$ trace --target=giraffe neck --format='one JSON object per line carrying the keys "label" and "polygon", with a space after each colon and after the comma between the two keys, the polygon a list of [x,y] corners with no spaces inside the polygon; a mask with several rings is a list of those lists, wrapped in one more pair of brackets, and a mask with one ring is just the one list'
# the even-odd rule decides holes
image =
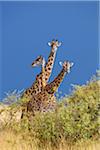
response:
{"label": "giraffe neck", "polygon": [[55,79],[49,84],[45,87],[45,90],[50,94],[54,94],[57,90],[63,80],[65,75],[66,75],[66,72],[63,68],[61,71]]}
{"label": "giraffe neck", "polygon": [[47,81],[48,81],[51,74],[55,58],[56,52],[52,47],[50,54],[48,58],[48,61],[45,66],[42,66],[42,70],[40,74],[38,74],[35,81],[30,88],[26,89],[22,96],[28,98],[32,97],[32,95],[37,95],[40,91],[41,93],[42,87],[45,87],[47,83]]}
{"label": "giraffe neck", "polygon": [[45,69],[43,64],[42,66],[42,79],[41,77],[42,81],[42,87],[45,87],[46,86],[45,73]]}
{"label": "giraffe neck", "polygon": [[46,64],[44,70],[45,68],[45,80],[47,83],[49,79],[51,74],[54,63],[55,58],[56,54],[56,51],[58,50],[54,50],[52,47],[50,54],[48,58],[48,62]]}

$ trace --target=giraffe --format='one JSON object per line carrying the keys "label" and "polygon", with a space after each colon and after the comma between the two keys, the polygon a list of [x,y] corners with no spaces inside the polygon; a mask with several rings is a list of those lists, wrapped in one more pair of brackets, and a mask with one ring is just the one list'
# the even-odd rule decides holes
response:
{"label": "giraffe", "polygon": [[[45,77],[45,68],[44,70],[45,64],[45,60],[41,55],[39,56],[38,56],[36,60],[32,62],[32,67],[40,66],[41,64],[42,69],[41,70],[42,74],[42,78],[41,81],[39,80],[41,85],[42,82],[42,86],[43,88],[46,84]],[[37,80],[38,80],[38,79],[37,78]]]}
{"label": "giraffe", "polygon": [[40,66],[43,62],[43,57],[41,55],[39,56],[33,61],[31,65],[32,65],[32,67]]}
{"label": "giraffe", "polygon": [[[39,73],[41,74],[38,74],[35,81],[30,88],[26,89],[22,96],[23,97],[28,98],[26,99],[30,99],[30,98],[34,96],[32,95],[37,95],[40,91],[41,93],[42,87],[43,89],[44,85],[45,87],[50,77],[54,63],[55,58],[58,47],[61,46],[61,42],[58,42],[58,40],[52,40],[52,42],[48,42],[48,44],[51,48],[51,51],[49,55],[47,63],[46,62],[45,67],[43,63],[42,72]],[[42,77],[43,75],[43,79]]]}
{"label": "giraffe", "polygon": [[44,112],[48,111],[55,110],[55,109],[57,105],[56,100],[54,94],[55,93],[62,82],[66,74],[70,72],[70,70],[73,65],[73,63],[68,62],[70,61],[65,61],[62,66],[64,67],[62,69],[56,78],[50,83],[45,86],[40,93],[39,93],[35,96],[33,96],[31,100],[27,103],[27,111],[31,112],[34,116],[35,114],[36,111]]}

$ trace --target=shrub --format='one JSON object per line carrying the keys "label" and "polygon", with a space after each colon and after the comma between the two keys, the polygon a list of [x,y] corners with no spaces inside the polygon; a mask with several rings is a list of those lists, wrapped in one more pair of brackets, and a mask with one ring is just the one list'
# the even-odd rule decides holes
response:
{"label": "shrub", "polygon": [[[87,84],[88,85],[79,86],[75,86],[72,94],[68,97],[63,97],[62,101],[58,102],[58,106],[55,112],[39,113],[37,113],[34,118],[31,115],[31,120],[29,124],[27,122],[26,130],[27,128],[30,132],[32,137],[38,139],[39,145],[44,145],[50,142],[53,145],[57,146],[62,139],[70,143],[74,143],[78,142],[82,140],[90,140],[99,139],[99,124],[100,126],[99,117],[100,101],[99,97],[100,97],[98,81],[92,81]],[[22,130],[24,129],[22,123]],[[24,127],[25,127],[25,121],[24,123]]]}
{"label": "shrub", "polygon": [[[50,144],[57,147],[62,141],[66,141],[66,143],[68,143],[72,144],[77,143],[81,141],[94,140],[99,140],[99,136],[100,130],[99,125],[100,127],[100,121],[99,117],[100,113],[100,94],[99,92],[100,88],[99,83],[100,85],[100,80],[95,80],[93,79],[85,85],[81,86],[78,85],[74,87],[73,91],[71,95],[67,97],[63,97],[63,99],[59,101],[58,102],[58,106],[56,110],[52,112],[48,112],[44,113],[37,112],[35,116],[34,117],[29,114],[25,115],[21,121],[20,123],[14,123],[10,126],[14,131],[22,133],[22,134],[26,139],[28,134],[29,137],[30,136],[33,141],[36,140],[39,146],[44,146]],[[20,100],[21,104],[23,101],[21,98]]]}

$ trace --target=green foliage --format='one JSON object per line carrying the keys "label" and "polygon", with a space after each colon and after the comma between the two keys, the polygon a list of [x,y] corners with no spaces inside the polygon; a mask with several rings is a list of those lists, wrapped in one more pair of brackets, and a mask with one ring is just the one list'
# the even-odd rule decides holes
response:
{"label": "green foliage", "polygon": [[66,106],[67,103],[67,107],[63,108],[62,106],[61,110],[61,114],[59,116],[61,120],[61,125],[64,129],[63,128],[63,132],[67,138],[73,139],[75,141],[81,139],[87,139],[92,138],[99,135],[99,124],[100,126],[99,117],[100,97],[98,81],[94,81],[96,82],[91,82],[86,85],[82,86],[76,86],[74,91],[72,95],[68,98],[66,100],[65,98],[63,102]]}

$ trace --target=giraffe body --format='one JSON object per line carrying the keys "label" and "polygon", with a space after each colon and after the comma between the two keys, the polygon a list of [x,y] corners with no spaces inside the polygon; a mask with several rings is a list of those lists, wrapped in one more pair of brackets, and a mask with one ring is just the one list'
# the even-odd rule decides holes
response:
{"label": "giraffe body", "polygon": [[63,68],[56,78],[50,83],[45,86],[40,93],[39,93],[35,96],[33,96],[31,100],[28,102],[27,106],[27,110],[33,113],[34,115],[36,111],[44,112],[48,111],[55,110],[56,106],[57,106],[56,99],[54,95],[54,94],[63,80],[65,75],[66,75],[66,72],[67,74],[72,66],[71,67],[71,63],[65,61],[63,64]]}
{"label": "giraffe body", "polygon": [[35,112],[39,111],[40,112],[46,112],[50,111],[55,110],[56,106],[57,105],[55,96],[53,95],[48,94],[48,92],[47,91],[43,91],[37,94],[37,95],[32,97],[32,99],[28,102],[27,106],[27,110],[28,112],[32,112],[34,116]]}

